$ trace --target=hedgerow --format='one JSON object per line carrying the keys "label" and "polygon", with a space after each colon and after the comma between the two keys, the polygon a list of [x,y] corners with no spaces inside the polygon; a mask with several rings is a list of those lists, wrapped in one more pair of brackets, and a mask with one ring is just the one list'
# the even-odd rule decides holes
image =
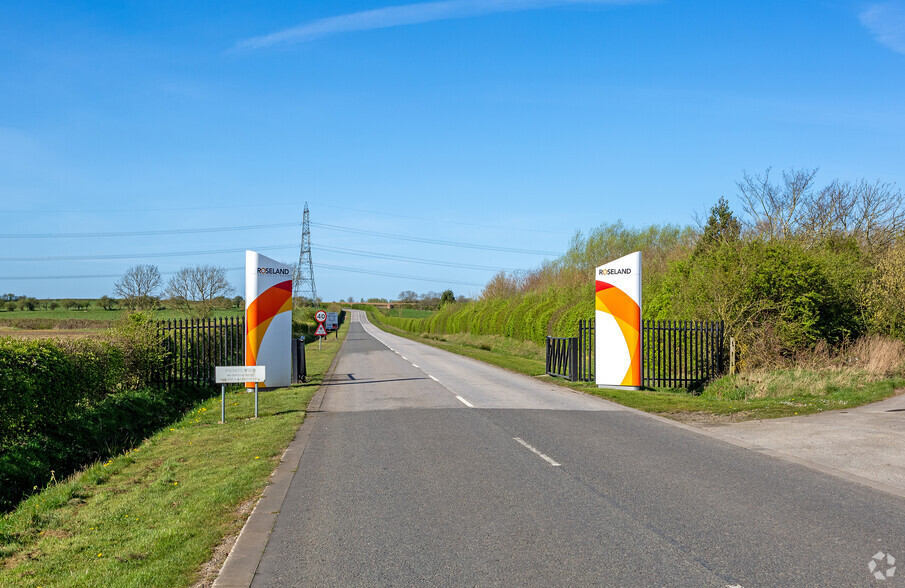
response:
{"label": "hedgerow", "polygon": [[150,387],[166,356],[153,325],[146,315],[133,315],[119,322],[106,339],[28,340],[0,337],[0,511],[14,506],[23,495],[90,462],[139,440],[184,410],[206,392],[199,389],[159,390]]}

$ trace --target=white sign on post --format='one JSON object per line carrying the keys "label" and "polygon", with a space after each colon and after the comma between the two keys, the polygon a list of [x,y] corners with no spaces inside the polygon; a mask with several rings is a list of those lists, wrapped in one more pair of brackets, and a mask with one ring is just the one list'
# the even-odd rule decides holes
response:
{"label": "white sign on post", "polygon": [[257,365],[255,366],[215,366],[215,382],[221,384],[221,423],[225,423],[225,392],[226,384],[231,383],[243,383],[254,382],[255,398],[255,418],[258,418],[258,383],[265,381],[265,365]]}
{"label": "white sign on post", "polygon": [[233,383],[256,382],[263,382],[265,379],[265,366],[261,365],[257,366],[215,366],[215,383]]}

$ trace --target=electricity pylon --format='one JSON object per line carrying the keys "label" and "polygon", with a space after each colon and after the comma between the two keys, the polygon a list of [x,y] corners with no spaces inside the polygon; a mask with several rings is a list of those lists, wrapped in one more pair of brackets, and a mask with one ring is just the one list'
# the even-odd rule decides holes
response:
{"label": "electricity pylon", "polygon": [[293,280],[293,297],[297,303],[301,303],[305,300],[310,300],[312,305],[316,305],[318,301],[313,270],[313,265],[311,253],[310,218],[309,209],[306,201],[304,209],[301,242],[298,264],[295,269],[295,274]]}

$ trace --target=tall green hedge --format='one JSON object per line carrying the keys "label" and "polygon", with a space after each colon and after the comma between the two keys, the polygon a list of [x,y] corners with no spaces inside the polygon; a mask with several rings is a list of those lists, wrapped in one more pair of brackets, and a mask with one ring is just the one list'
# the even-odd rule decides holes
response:
{"label": "tall green hedge", "polygon": [[[377,320],[385,324],[408,332],[440,334],[451,333],[468,333],[478,335],[498,335],[540,343],[547,335],[573,336],[579,318],[588,318],[593,315],[593,284],[589,287],[550,289],[540,292],[530,292],[520,295],[503,298],[491,298],[465,303],[449,304],[426,318],[406,318],[390,316],[378,311]],[[590,292],[591,297],[588,302],[581,299]]]}

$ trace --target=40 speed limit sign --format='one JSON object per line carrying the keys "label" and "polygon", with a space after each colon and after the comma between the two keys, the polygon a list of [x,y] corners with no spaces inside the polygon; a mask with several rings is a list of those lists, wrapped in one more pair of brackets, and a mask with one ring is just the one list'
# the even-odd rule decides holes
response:
{"label": "40 speed limit sign", "polygon": [[315,336],[326,336],[327,332],[324,324],[327,318],[326,312],[322,310],[318,310],[315,315],[315,319],[318,324],[315,334]]}

